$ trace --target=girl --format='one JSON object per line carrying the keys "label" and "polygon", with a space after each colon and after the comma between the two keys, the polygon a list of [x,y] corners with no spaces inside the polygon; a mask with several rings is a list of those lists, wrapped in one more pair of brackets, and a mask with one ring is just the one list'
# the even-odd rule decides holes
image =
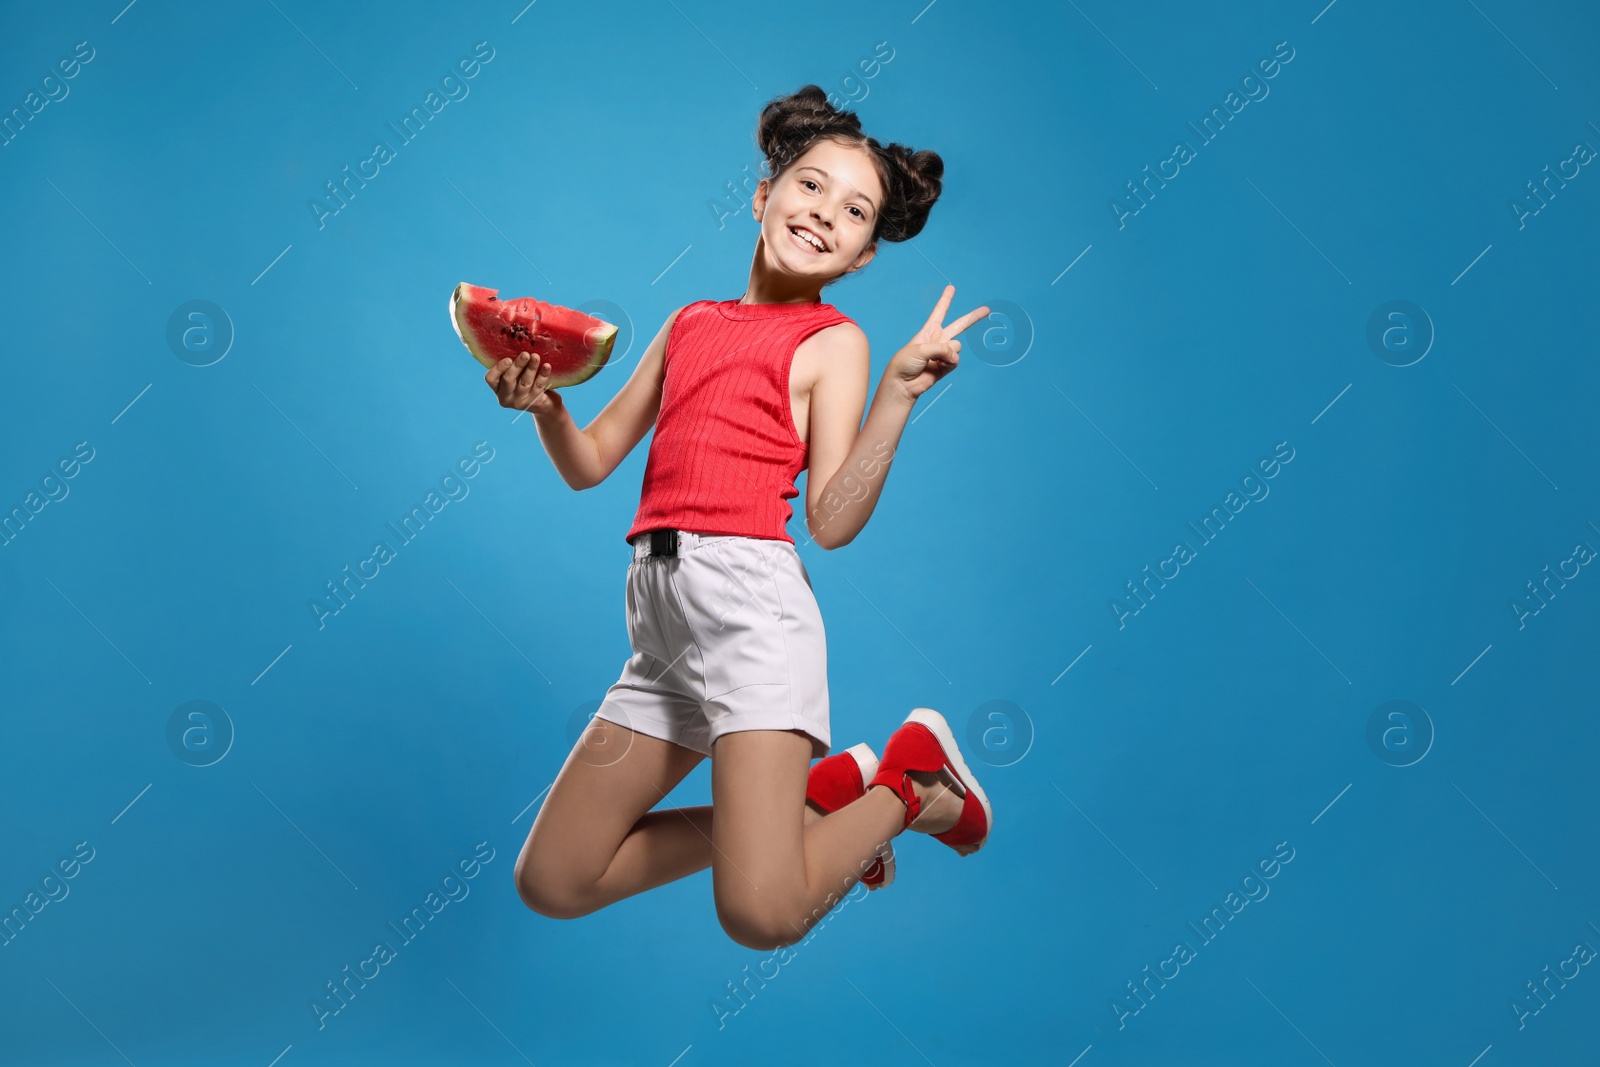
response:
{"label": "girl", "polygon": [[[876,757],[864,743],[831,757],[824,630],[809,578],[786,527],[796,474],[809,467],[805,521],[817,546],[836,550],[857,536],[874,509],[900,436],[917,398],[957,365],[962,331],[989,312],[983,306],[943,326],[955,287],[947,286],[925,325],[887,366],[862,426],[869,375],[868,341],[856,323],[819,298],[821,289],[871,262],[879,241],[907,241],[921,230],[941,190],[941,157],[866,137],[854,112],[835,110],[820,87],[811,84],[764,107],[756,135],[771,176],[761,180],[750,205],[760,228],[746,291],[739,300],[699,300],[672,312],[615,398],[581,431],[548,383],[551,367],[506,358],[485,375],[503,406],[531,411],[542,443],[566,483],[579,491],[602,482],[654,425],[639,507],[627,538],[633,550],[626,583],[627,628],[633,654],[565,762],[536,818],[514,868],[518,892],[529,908],[548,917],[573,918],[711,866],[717,915],[733,941],[762,950],[792,945],[860,879],[875,888],[891,879],[890,839],[906,829],[932,835],[964,855],[975,852],[988,837],[993,814],[939,713],[916,708]],[[706,755],[712,757],[712,805],[651,811]]]}

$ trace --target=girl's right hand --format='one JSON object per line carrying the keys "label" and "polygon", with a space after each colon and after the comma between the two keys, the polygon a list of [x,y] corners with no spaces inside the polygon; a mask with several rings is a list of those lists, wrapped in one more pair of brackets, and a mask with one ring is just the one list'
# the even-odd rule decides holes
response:
{"label": "girl's right hand", "polygon": [[547,386],[552,372],[549,363],[531,363],[531,353],[524,352],[514,359],[507,357],[486,372],[485,381],[497,394],[502,407],[528,411],[536,417],[557,410],[563,405],[560,396]]}

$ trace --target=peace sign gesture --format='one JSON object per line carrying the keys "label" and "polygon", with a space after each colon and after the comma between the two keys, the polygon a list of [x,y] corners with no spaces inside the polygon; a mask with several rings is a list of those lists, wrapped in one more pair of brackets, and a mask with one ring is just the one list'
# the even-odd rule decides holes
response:
{"label": "peace sign gesture", "polygon": [[913,402],[936,382],[954,369],[959,361],[960,341],[954,338],[990,313],[986,305],[969,312],[948,325],[942,325],[955,291],[954,285],[947,285],[932,313],[917,334],[892,358],[886,378],[901,387]]}

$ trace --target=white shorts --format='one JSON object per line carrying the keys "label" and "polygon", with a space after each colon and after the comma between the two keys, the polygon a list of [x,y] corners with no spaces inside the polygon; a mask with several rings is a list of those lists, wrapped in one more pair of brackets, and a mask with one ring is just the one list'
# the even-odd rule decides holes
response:
{"label": "white shorts", "polygon": [[710,756],[713,742],[724,733],[758,729],[802,731],[812,739],[813,759],[828,755],[830,742],[825,630],[808,575],[794,545],[783,540],[678,531],[678,555],[651,555],[649,533],[637,535],[626,579],[627,630],[632,651],[619,680],[609,688],[596,716]]}

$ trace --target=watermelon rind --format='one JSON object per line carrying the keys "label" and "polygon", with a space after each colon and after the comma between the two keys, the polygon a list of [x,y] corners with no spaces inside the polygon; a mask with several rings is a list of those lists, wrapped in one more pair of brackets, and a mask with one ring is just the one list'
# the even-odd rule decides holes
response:
{"label": "watermelon rind", "polygon": [[469,288],[479,288],[463,282],[456,286],[452,292],[449,303],[449,309],[452,324],[458,337],[476,359],[487,368],[492,369],[496,361],[489,356],[483,345],[479,342],[476,334],[465,320],[458,307]]}

